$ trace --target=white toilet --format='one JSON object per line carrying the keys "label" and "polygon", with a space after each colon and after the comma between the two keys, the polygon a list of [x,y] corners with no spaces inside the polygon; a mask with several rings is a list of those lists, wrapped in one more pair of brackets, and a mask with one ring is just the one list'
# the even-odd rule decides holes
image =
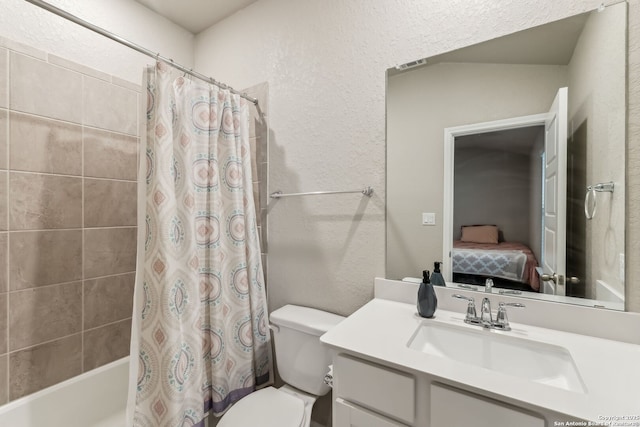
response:
{"label": "white toilet", "polygon": [[286,383],[282,388],[268,387],[255,392],[238,401],[219,421],[217,427],[309,427],[310,423],[312,407],[318,397],[326,394],[330,389],[323,380],[331,360],[329,352],[319,341],[320,336],[345,318],[341,316],[310,308],[292,305],[287,305],[271,313],[270,320],[274,334],[275,355],[279,374]]}

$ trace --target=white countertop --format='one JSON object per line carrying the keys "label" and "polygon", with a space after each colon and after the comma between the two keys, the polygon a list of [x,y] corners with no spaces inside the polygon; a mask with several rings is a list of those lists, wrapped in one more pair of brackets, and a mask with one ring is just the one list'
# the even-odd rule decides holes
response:
{"label": "white countertop", "polygon": [[[320,338],[322,342],[338,350],[401,369],[422,373],[485,391],[491,394],[558,412],[573,417],[601,423],[605,417],[640,416],[640,345],[626,343],[515,323],[511,323],[512,331],[483,331],[480,327],[464,324],[464,304],[459,313],[439,309],[433,319],[425,319],[418,316],[415,305],[375,298]],[[586,393],[582,394],[504,374],[411,349],[407,345],[419,325],[426,322],[439,322],[478,330],[483,333],[506,334],[563,347],[569,351],[586,388]]]}

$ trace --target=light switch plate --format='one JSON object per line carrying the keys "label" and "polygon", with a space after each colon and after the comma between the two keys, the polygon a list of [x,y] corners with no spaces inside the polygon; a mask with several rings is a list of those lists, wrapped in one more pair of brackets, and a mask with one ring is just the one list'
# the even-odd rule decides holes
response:
{"label": "light switch plate", "polygon": [[435,225],[436,223],[435,213],[422,213],[422,225]]}

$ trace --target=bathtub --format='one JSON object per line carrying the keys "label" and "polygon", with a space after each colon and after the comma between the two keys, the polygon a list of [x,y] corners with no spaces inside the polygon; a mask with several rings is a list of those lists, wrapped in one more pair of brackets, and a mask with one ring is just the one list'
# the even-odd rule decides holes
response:
{"label": "bathtub", "polygon": [[121,359],[35,393],[11,402],[0,407],[0,426],[7,427],[125,427],[125,414],[127,399],[129,356]]}

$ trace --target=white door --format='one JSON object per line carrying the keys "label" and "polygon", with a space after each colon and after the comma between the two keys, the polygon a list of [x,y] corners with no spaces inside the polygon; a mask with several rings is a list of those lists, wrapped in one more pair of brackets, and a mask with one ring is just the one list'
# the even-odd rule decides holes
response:
{"label": "white door", "polygon": [[566,200],[567,158],[568,88],[560,88],[545,121],[545,170],[543,232],[542,268],[544,274],[543,278],[550,279],[541,281],[541,291],[548,294],[566,295],[565,278],[566,270]]}

